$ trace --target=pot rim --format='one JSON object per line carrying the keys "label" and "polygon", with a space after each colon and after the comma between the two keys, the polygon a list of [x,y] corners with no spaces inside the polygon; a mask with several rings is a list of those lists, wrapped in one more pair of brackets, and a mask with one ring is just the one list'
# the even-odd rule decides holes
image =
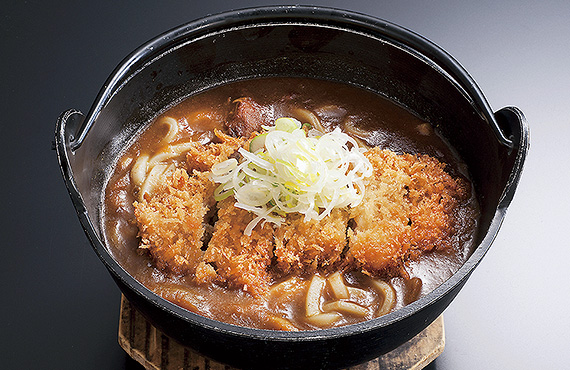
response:
{"label": "pot rim", "polygon": [[[465,282],[486,253],[497,233],[512,196],[502,200],[498,206],[484,238],[474,250],[466,262],[448,279],[422,298],[386,315],[363,322],[340,327],[296,332],[258,329],[234,325],[201,316],[166,300],[147,288],[128,273],[112,256],[95,230],[75,182],[69,158],[81,145],[100,112],[118,90],[135,74],[154,60],[175,47],[213,32],[238,26],[252,25],[252,21],[259,21],[263,24],[303,24],[319,26],[331,25],[345,31],[361,32],[369,36],[387,38],[404,48],[408,48],[433,63],[435,68],[439,68],[450,77],[450,82],[457,83],[472,100],[475,108],[490,124],[499,143],[508,148],[519,148],[516,153],[519,165],[514,168],[504,193],[512,193],[517,184],[527,147],[528,135],[524,118],[521,113],[522,134],[513,138],[522,142],[517,143],[506,137],[478,86],[464,68],[450,55],[434,43],[407,29],[384,20],[359,13],[334,8],[293,5],[295,6],[274,6],[240,9],[208,16],[176,27],[150,40],[127,56],[112,73],[101,90],[86,117],[76,110],[65,111],[59,118],[56,133],[56,150],[64,179],[82,226],[89,239],[94,250],[113,276],[157,308],[168,312],[190,324],[229,335],[269,341],[310,341],[357,335],[408,318],[421,309],[434,304],[453,288]],[[69,133],[68,123],[80,117],[84,119]]]}

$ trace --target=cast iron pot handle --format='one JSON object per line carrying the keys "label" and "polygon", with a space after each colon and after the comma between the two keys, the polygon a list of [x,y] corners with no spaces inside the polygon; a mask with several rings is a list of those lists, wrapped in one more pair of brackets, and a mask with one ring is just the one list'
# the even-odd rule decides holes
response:
{"label": "cast iron pot handle", "polygon": [[55,137],[55,147],[60,165],[60,169],[62,173],[65,183],[73,203],[80,218],[86,217],[87,212],[83,201],[75,183],[72,171],[72,162],[75,156],[73,145],[76,141],[82,131],[82,127],[85,117],[81,112],[75,109],[69,109],[61,114],[57,121]]}
{"label": "cast iron pot handle", "polygon": [[494,114],[498,127],[511,144],[507,146],[507,157],[512,160],[513,165],[510,171],[510,175],[505,186],[504,191],[498,207],[507,207],[512,200],[522,172],[522,168],[528,151],[530,146],[530,132],[527,121],[522,111],[516,107],[509,106],[501,109]]}
{"label": "cast iron pot handle", "polygon": [[59,117],[57,123],[57,130],[56,134],[65,146],[69,151],[73,152],[75,148],[72,149],[73,145],[77,139],[82,136],[82,124],[85,118],[85,117],[81,111],[74,109],[70,109],[63,112]]}

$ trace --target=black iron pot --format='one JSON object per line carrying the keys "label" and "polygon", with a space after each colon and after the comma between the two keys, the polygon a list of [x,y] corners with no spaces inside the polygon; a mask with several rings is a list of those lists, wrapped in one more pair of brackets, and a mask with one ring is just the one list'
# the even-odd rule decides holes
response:
{"label": "black iron pot", "polygon": [[[426,328],[452,301],[489,248],[499,228],[517,185],[528,148],[528,129],[523,115],[517,108],[509,107],[493,113],[477,85],[464,69],[446,52],[415,33],[379,19],[335,9],[292,6],[262,8],[234,11],[209,17],[178,27],[150,41],[126,58],[109,78],[86,116],[75,110],[65,111],[57,122],[56,139],[57,153],[64,179],[82,225],[95,251],[106,266],[125,296],[157,327],[171,337],[213,359],[241,368],[283,369],[340,368],[363,362],[392,350]],[[156,115],[183,98],[195,93],[227,82],[261,76],[292,76],[320,78],[360,86],[392,99],[428,122],[437,122],[437,129],[452,145],[468,165],[481,206],[481,226],[476,238],[477,247],[466,263],[449,279],[425,297],[397,311],[370,321],[339,328],[299,332],[284,332],[244,328],[211,320],[187,311],[159,297],[134,279],[112,258],[102,236],[101,215],[103,188],[115,161],[130,139]]]}

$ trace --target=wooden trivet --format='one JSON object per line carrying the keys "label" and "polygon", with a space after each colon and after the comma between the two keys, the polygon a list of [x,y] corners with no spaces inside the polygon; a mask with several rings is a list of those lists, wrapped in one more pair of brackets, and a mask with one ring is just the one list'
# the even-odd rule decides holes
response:
{"label": "wooden trivet", "polygon": [[[136,361],[148,370],[237,370],[231,367],[219,363],[204,357],[189,348],[183,346],[162,333],[148,322],[129,302],[126,298],[122,295],[118,340],[122,348]],[[433,323],[413,338],[394,350],[378,358],[366,363],[349,368],[349,370],[385,370],[408,369],[421,370],[443,352],[445,344],[443,316],[439,316]]]}

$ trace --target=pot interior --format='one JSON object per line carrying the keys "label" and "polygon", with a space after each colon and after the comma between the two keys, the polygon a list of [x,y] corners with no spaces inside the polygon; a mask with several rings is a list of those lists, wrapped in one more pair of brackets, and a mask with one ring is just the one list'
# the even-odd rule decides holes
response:
{"label": "pot interior", "polygon": [[483,238],[494,215],[500,197],[509,174],[501,160],[501,153],[506,150],[498,141],[489,121],[490,114],[474,100],[450,74],[429,57],[430,50],[414,50],[408,44],[378,32],[361,33],[358,27],[347,29],[335,24],[303,24],[292,22],[261,23],[257,24],[234,25],[228,29],[222,26],[189,31],[169,41],[147,46],[139,51],[111,77],[112,83],[103,93],[86,119],[89,132],[71,159],[76,183],[85,205],[92,224],[102,240],[101,219],[101,205],[104,186],[116,160],[135,135],[161,112],[191,95],[228,82],[259,77],[286,76],[325,79],[357,86],[377,93],[404,107],[420,118],[435,125],[440,134],[450,143],[467,165],[479,198],[482,218],[477,243]]}
{"label": "pot interior", "polygon": [[[113,276],[133,301],[150,299],[123,281],[128,274],[108,262],[112,258],[108,247],[103,244],[102,213],[104,188],[117,160],[137,135],[158,115],[189,96],[229,82],[262,77],[302,77],[334,81],[366,89],[395,102],[426,122],[430,122],[466,164],[479,202],[481,217],[474,245],[480,245],[475,260],[436,298],[420,304],[412,304],[415,308],[403,307],[398,330],[389,325],[381,337],[386,339],[385,349],[399,345],[404,338],[420,331],[441,313],[461,287],[490,244],[502,217],[501,200],[514,171],[519,171],[523,160],[511,154],[512,147],[507,145],[485,100],[470,77],[451,57],[434,45],[409,31],[383,21],[325,10],[309,13],[305,11],[276,12],[270,11],[238,12],[212,17],[205,21],[197,21],[165,33],[135,51],[114,71],[83,121],[69,120],[65,139],[63,172],[82,223],[96,251],[112,272]],[[284,335],[275,343],[263,340],[264,345],[275,346],[275,352],[258,351],[259,356],[270,358],[280,351]],[[147,311],[159,317],[165,310],[158,303],[147,306]],[[169,315],[163,322],[175,329],[180,325]],[[410,312],[421,309],[427,312],[414,321]],[[226,333],[221,331],[210,341],[226,340]],[[378,356],[372,343],[366,347],[369,356]],[[317,340],[315,345],[332,356],[324,344]],[[317,363],[322,363],[319,353],[312,355]],[[196,329],[212,333],[204,324]],[[254,332],[252,343],[259,344]],[[348,336],[343,348],[350,344]],[[205,344],[200,350],[208,352]],[[302,343],[291,342],[292,347]]]}

